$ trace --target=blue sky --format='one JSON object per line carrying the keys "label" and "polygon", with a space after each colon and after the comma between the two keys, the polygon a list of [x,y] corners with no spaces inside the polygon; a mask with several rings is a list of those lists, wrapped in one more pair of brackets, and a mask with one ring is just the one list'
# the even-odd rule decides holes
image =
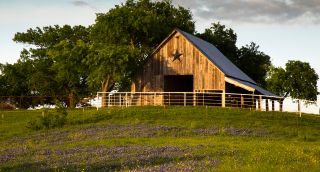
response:
{"label": "blue sky", "polygon": [[[253,42],[260,46],[259,50],[270,56],[274,66],[284,66],[288,60],[298,60],[310,63],[311,67],[315,69],[318,74],[320,74],[320,0],[196,0],[172,0],[172,4],[176,6],[180,5],[191,10],[196,24],[196,30],[201,33],[213,23],[219,22],[228,28],[232,28],[238,36],[237,46],[240,47]],[[95,13],[105,13],[116,5],[126,0],[85,0],[81,1],[67,0],[57,0],[53,1],[49,0],[0,0],[0,63],[14,63],[19,59],[20,51],[24,48],[28,48],[31,46],[16,43],[11,40],[16,32],[25,32],[30,28],[40,27],[57,24],[61,26],[67,24],[72,26],[77,25],[87,26],[95,23]]]}

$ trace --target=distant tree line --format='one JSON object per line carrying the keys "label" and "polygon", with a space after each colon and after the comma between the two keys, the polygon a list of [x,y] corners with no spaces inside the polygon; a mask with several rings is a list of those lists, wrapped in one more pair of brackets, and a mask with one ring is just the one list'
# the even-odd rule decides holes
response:
{"label": "distant tree line", "polygon": [[[28,49],[24,48],[21,52],[20,59],[15,64],[0,64],[1,73],[0,78],[0,95],[5,96],[52,96],[56,95],[75,96],[94,96],[97,91],[110,91],[116,89],[121,89],[129,92],[132,73],[138,69],[144,59],[171,33],[174,28],[178,28],[213,44],[231,61],[263,88],[282,96],[290,96],[296,98],[303,98],[316,101],[318,76],[308,63],[297,61],[289,61],[285,70],[280,67],[274,67],[268,55],[258,50],[259,46],[253,42],[240,48],[236,47],[237,36],[232,29],[227,29],[219,23],[212,23],[212,27],[207,29],[202,33],[196,33],[191,11],[180,6],[174,7],[171,0],[154,1],[148,0],[128,0],[123,4],[117,5],[106,13],[98,13],[94,24],[88,27],[65,25],[61,27],[57,25],[40,28],[30,29],[25,32],[14,34],[13,42],[33,45]],[[69,100],[69,106],[74,106],[80,100],[75,98]]]}

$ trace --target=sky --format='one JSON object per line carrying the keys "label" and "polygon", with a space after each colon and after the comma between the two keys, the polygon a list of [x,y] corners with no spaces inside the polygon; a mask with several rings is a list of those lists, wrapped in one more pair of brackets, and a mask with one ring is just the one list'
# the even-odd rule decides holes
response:
{"label": "sky", "polygon": [[[202,33],[206,28],[210,28],[212,23],[219,23],[234,30],[237,35],[237,47],[240,48],[251,42],[255,42],[259,46],[259,50],[270,56],[275,67],[281,66],[284,67],[288,60],[299,60],[304,62],[308,62],[320,76],[320,0],[195,0],[172,0],[172,4],[177,7],[179,5],[185,8],[189,8],[192,12],[197,32]],[[15,43],[12,39],[17,32],[25,32],[30,28],[42,27],[52,25],[57,25],[62,26],[66,24],[73,26],[78,25],[88,26],[94,24],[96,17],[95,13],[106,13],[115,6],[125,2],[125,0],[85,0],[81,1],[67,0],[0,0],[0,63],[14,63],[20,58],[20,52],[24,48],[29,49],[31,45],[26,45],[19,43]],[[320,91],[320,81],[318,81],[318,91]]]}

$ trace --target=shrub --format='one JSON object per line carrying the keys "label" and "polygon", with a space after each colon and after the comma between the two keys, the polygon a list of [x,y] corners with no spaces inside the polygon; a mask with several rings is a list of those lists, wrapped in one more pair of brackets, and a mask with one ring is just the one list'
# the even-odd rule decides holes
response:
{"label": "shrub", "polygon": [[30,121],[28,122],[27,127],[28,129],[35,130],[47,129],[60,128],[67,124],[67,113],[64,106],[57,100],[55,100],[56,110],[56,112],[52,113],[47,111],[49,110],[44,110],[43,112],[43,116],[38,116]]}

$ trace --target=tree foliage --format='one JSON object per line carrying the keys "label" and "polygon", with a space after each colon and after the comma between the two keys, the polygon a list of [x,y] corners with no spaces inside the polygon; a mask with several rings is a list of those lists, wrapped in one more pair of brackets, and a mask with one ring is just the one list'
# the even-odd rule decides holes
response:
{"label": "tree foliage", "polygon": [[239,49],[239,55],[236,61],[236,65],[246,74],[252,79],[256,82],[257,82],[260,87],[265,88],[266,88],[266,78],[270,68],[269,68],[272,64],[270,60],[270,56],[269,56],[258,50],[259,46],[258,46],[253,42],[250,43],[252,44],[244,46]]}
{"label": "tree foliage", "polygon": [[125,4],[117,5],[106,13],[97,13],[96,23],[92,27],[91,36],[93,41],[101,43],[106,43],[112,45],[130,45],[134,48],[138,48],[141,52],[142,55],[140,61],[147,55],[167,37],[169,33],[171,33],[174,28],[179,28],[185,31],[193,34],[195,30],[194,22],[192,20],[192,16],[191,11],[180,6],[176,8],[171,4],[171,0],[156,1],[154,2],[150,0],[140,0],[136,1],[132,0],[127,0]]}
{"label": "tree foliage", "polygon": [[304,99],[313,101],[317,101],[317,94],[319,94],[317,91],[317,81],[319,78],[318,74],[315,71],[307,62],[303,62],[299,61],[289,60],[286,64],[285,69],[278,67],[272,67],[267,80],[267,85],[268,90],[277,94],[281,96],[287,97],[289,96],[293,98],[300,99]]}
{"label": "tree foliage", "polygon": [[[28,81],[27,86],[29,92],[36,93],[40,95],[64,95],[66,90],[61,88],[61,86],[66,85],[71,85],[68,83],[61,83],[61,79],[57,76],[63,76],[66,78],[70,79],[68,75],[70,75],[73,73],[65,74],[66,75],[60,74],[63,72],[62,67],[55,67],[63,64],[66,65],[73,63],[75,59],[52,58],[49,52],[55,49],[61,49],[61,47],[57,46],[60,42],[67,42],[71,45],[75,45],[79,39],[85,42],[89,42],[89,29],[82,26],[76,26],[72,27],[68,25],[61,27],[58,25],[53,26],[55,27],[49,26],[42,29],[38,27],[35,29],[30,29],[25,33],[16,33],[13,40],[18,43],[30,44],[35,48],[30,48],[29,50],[23,49],[18,64],[29,64],[25,71],[25,72],[29,71],[30,75],[27,77],[26,81]],[[71,68],[65,66],[66,70]]]}

